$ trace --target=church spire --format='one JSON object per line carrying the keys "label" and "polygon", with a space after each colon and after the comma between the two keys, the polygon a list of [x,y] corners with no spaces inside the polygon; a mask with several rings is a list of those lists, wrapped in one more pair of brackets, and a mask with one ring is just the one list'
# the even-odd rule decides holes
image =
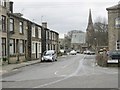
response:
{"label": "church spire", "polygon": [[89,9],[89,17],[88,24],[93,24],[92,20],[91,9]]}
{"label": "church spire", "polygon": [[94,45],[94,39],[95,37],[94,28],[93,24],[92,19],[91,9],[89,9],[89,14],[88,21],[88,25],[86,31],[86,42],[88,46],[88,48],[91,48],[92,49]]}
{"label": "church spire", "polygon": [[89,15],[88,22],[87,31],[89,30],[92,31],[90,30],[94,31],[92,19],[91,9],[89,9]]}

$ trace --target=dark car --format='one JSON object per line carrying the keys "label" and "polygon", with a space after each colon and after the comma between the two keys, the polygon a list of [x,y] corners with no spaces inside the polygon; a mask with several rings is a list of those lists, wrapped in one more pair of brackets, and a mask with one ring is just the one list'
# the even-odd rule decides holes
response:
{"label": "dark car", "polygon": [[120,50],[116,50],[112,51],[109,51],[108,56],[112,59],[120,59]]}

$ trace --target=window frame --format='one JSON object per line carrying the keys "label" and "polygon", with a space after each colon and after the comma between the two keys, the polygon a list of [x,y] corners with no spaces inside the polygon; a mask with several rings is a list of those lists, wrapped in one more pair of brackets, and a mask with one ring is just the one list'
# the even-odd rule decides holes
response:
{"label": "window frame", "polygon": [[19,23],[19,33],[21,34],[25,33],[23,31],[23,22],[21,20]]}
{"label": "window frame", "polygon": [[[22,54],[24,53],[24,40],[19,40],[19,53]],[[22,49],[22,50],[21,51],[21,49]]]}
{"label": "window frame", "polygon": [[120,17],[117,17],[115,20],[115,28],[120,28]]}
{"label": "window frame", "polygon": [[2,15],[1,17],[2,23],[2,32],[6,32],[6,16]]}
{"label": "window frame", "polygon": [[32,53],[34,54],[35,53],[35,49],[36,47],[35,46],[36,44],[33,40],[32,43]]}
{"label": "window frame", "polygon": [[38,38],[41,38],[41,33],[42,31],[40,27],[38,27]]}
{"label": "window frame", "polygon": [[32,25],[32,37],[35,37],[35,25]]}
{"label": "window frame", "polygon": [[[13,41],[9,43],[10,49],[9,47],[10,51],[10,55],[14,55],[15,53],[15,39],[10,39],[10,41]],[[11,46],[12,44],[12,48]]]}
{"label": "window frame", "polygon": [[[10,32],[14,32],[14,19],[12,18],[10,18],[10,23],[9,28],[10,26]],[[12,23],[11,21],[12,19]]]}
{"label": "window frame", "polygon": [[[2,38],[2,56],[6,56],[6,38]],[[5,50],[4,51],[4,49],[5,49]]]}

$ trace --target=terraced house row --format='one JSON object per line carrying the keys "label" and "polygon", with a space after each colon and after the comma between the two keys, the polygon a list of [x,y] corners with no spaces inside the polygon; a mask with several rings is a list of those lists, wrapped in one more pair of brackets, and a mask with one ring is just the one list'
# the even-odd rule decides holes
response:
{"label": "terraced house row", "polygon": [[47,28],[47,22],[43,22],[42,25],[40,25],[27,19],[22,17],[23,15],[20,13],[13,13],[13,2],[9,1],[2,0],[0,3],[0,50],[1,58],[3,59],[7,59],[8,61],[8,63],[15,63],[23,61],[39,59],[41,59],[41,56],[44,51],[49,50],[51,49],[56,51],[57,53],[59,48],[58,42],[59,44],[58,38],[59,40],[59,34],[56,32],[52,30]]}

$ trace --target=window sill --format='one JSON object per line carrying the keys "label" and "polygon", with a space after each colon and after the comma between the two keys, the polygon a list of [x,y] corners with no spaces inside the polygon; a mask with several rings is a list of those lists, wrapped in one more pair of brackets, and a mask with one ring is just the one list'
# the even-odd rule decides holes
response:
{"label": "window sill", "polygon": [[24,56],[25,54],[24,53],[20,53],[19,56]]}
{"label": "window sill", "polygon": [[11,54],[10,57],[15,57],[17,55],[15,54]]}
{"label": "window sill", "polygon": [[19,33],[20,35],[24,35],[24,33]]}

